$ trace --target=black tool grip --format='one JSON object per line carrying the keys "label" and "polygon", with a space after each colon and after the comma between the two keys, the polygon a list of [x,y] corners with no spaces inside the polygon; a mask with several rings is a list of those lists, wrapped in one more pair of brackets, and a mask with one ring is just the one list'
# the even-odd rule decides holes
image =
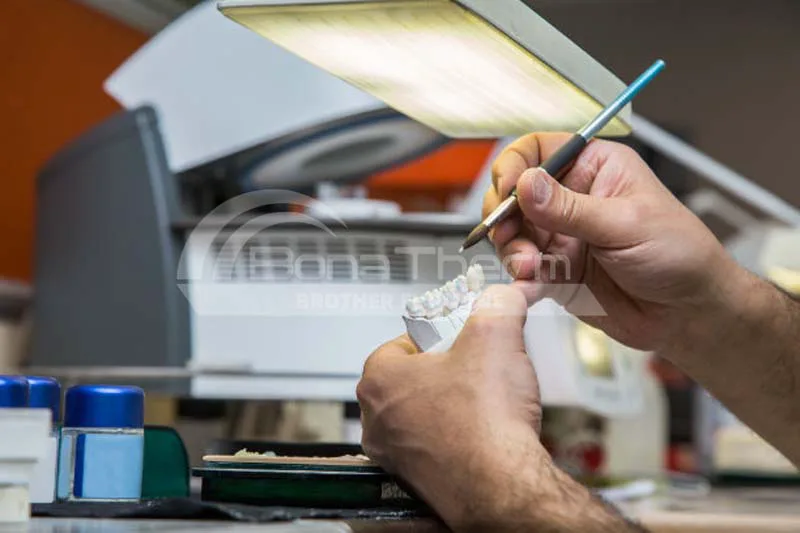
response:
{"label": "black tool grip", "polygon": [[576,134],[554,154],[541,164],[540,168],[544,169],[548,174],[558,180],[562,178],[565,171],[587,145],[587,140],[580,135]]}

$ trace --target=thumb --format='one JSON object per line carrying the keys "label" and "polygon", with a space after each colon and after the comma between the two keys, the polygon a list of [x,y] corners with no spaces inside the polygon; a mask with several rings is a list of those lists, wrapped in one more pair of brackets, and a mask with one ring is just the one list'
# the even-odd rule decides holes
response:
{"label": "thumb", "polygon": [[597,246],[610,246],[621,240],[620,236],[630,231],[631,225],[626,222],[630,203],[620,198],[607,198],[578,193],[561,185],[541,168],[533,168],[523,173],[517,185],[519,205],[526,219],[536,226],[548,231],[565,234],[580,239]]}
{"label": "thumb", "polygon": [[475,302],[472,313],[465,324],[451,351],[457,353],[463,350],[471,351],[476,350],[480,353],[503,353],[514,351],[524,350],[523,330],[527,316],[528,306],[524,293],[517,287],[510,285],[494,285],[487,288]]}

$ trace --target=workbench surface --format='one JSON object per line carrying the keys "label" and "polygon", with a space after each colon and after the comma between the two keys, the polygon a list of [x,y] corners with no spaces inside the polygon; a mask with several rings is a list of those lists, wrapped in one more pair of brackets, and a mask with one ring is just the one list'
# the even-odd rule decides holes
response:
{"label": "workbench surface", "polygon": [[[647,500],[623,506],[624,513],[640,521],[652,533],[787,533],[800,531],[800,491],[796,489],[742,489],[736,490],[714,491],[706,497],[659,499]],[[447,533],[446,529],[434,520],[370,521],[299,521],[290,523],[252,524],[229,522],[165,520],[111,520],[34,518],[29,524],[14,528],[0,527],[0,532],[41,533],[183,533],[193,532],[204,533],[403,533]]]}
{"label": "workbench surface", "polygon": [[289,523],[261,524],[248,524],[229,522],[168,520],[114,520],[33,518],[29,524],[17,526],[0,526],[0,531],[15,533],[187,533],[191,532],[204,533],[448,533],[433,521],[366,521],[344,522],[322,521],[300,521]]}

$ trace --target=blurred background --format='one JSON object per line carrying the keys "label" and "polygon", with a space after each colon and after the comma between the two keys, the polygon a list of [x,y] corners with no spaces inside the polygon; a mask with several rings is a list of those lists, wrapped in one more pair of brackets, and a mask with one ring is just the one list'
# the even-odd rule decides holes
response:
{"label": "blurred background", "polygon": [[[180,254],[186,232],[211,210],[246,190],[239,179],[254,156],[249,145],[226,159],[178,169],[163,167],[157,179],[167,180],[168,230],[143,224],[163,194],[125,184],[125,171],[114,166],[115,128],[148,127],[129,136],[158,135],[157,115],[136,115],[103,89],[107,79],[156,35],[200,2],[189,0],[44,0],[5,0],[0,7],[0,113],[6,124],[1,135],[0,249],[1,307],[0,360],[7,373],[26,365],[56,375],[66,384],[98,379],[142,383],[148,390],[147,422],[177,427],[196,465],[213,439],[359,442],[358,409],[342,390],[351,390],[366,350],[339,337],[329,342],[331,358],[339,351],[352,353],[340,374],[335,364],[301,356],[297,368],[286,364],[285,340],[267,326],[207,325],[189,314],[169,275],[155,282],[165,263],[148,262],[130,288],[107,300],[91,295],[90,283],[108,290],[134,275],[113,259],[117,240],[133,243],[161,238]],[[636,100],[635,113],[792,205],[800,205],[800,188],[794,156],[800,109],[795,100],[800,84],[800,4],[792,0],[530,0],[536,11],[623,80],[631,80],[657,56],[666,60],[670,68]],[[551,406],[546,437],[553,453],[578,475],[635,476],[677,472],[743,479],[794,480],[795,468],[720,408],[679,371],[653,354],[637,354],[645,408],[638,419],[619,421],[570,406]],[[297,192],[323,197],[380,200],[405,213],[458,212],[469,200],[499,146],[497,139],[454,141],[422,138],[426,153],[419,157],[395,157],[386,168],[359,169],[357,183],[342,179],[333,196],[304,182]],[[792,293],[797,234],[740,195],[732,194],[663,153],[659,146],[635,137],[624,141],[637,149],[675,194],[692,206],[747,267],[767,276],[778,266],[785,276],[773,280]],[[375,203],[351,228],[359,242],[386,244],[399,234],[410,241],[431,233],[455,246],[468,222],[415,221],[398,229]],[[101,163],[70,167],[77,153],[94,147],[107,153],[102,187],[84,178]],[[153,343],[139,344],[104,338],[105,320],[126,325],[126,339],[152,331]],[[147,285],[164,308],[153,315],[160,326],[142,320],[150,304],[134,295]],[[238,372],[259,375],[236,395]],[[93,229],[107,224],[119,233],[104,242]],[[126,169],[137,168],[131,151],[119,152]],[[257,352],[268,354],[256,364],[246,358]],[[631,448],[647,449],[633,460]],[[83,263],[70,260],[79,249]]]}

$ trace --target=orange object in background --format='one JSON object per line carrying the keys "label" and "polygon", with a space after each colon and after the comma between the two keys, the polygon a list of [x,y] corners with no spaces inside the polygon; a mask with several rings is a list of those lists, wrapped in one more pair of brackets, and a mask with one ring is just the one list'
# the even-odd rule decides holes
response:
{"label": "orange object in background", "polygon": [[423,158],[382,173],[376,174],[367,181],[367,187],[370,198],[395,201],[406,211],[439,211],[447,209],[451,200],[466,195],[480,172],[486,164],[496,144],[496,140],[460,140],[451,142],[435,152]]}
{"label": "orange object in background", "polygon": [[[3,0],[0,4],[0,67],[3,73],[0,88],[0,114],[5,120],[0,133],[0,168],[2,172],[0,201],[0,277],[31,281],[34,235],[35,181],[40,169],[58,150],[85,131],[120,109],[119,105],[103,91],[102,85],[107,77],[151,37],[72,0]],[[427,157],[375,176],[367,182],[370,197],[395,200],[407,211],[446,210],[454,199],[466,194],[492,151],[494,141],[471,140],[453,142]]]}
{"label": "orange object in background", "polygon": [[39,170],[54,153],[85,130],[120,109],[117,103],[103,92],[102,84],[109,74],[148,40],[148,36],[71,0],[3,0],[0,4],[0,67],[2,74],[0,85],[0,114],[3,118],[3,126],[0,130],[0,168],[2,172],[0,206],[0,277],[28,280],[32,279],[32,255],[34,236],[35,179]]}

